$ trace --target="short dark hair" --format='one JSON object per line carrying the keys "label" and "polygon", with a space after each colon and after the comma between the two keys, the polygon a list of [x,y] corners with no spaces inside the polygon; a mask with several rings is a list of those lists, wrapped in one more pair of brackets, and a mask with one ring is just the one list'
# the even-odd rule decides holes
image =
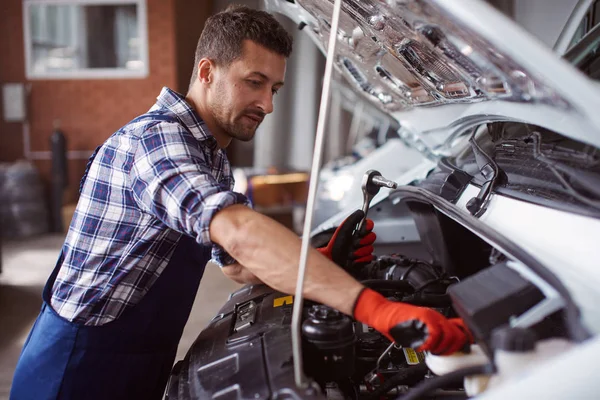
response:
{"label": "short dark hair", "polygon": [[198,41],[195,54],[195,63],[191,79],[190,87],[197,77],[199,61],[203,58],[209,58],[219,66],[227,66],[240,57],[242,52],[243,40],[248,39],[266,48],[287,58],[292,53],[292,37],[272,15],[266,12],[239,5],[230,5],[227,9],[208,18]]}

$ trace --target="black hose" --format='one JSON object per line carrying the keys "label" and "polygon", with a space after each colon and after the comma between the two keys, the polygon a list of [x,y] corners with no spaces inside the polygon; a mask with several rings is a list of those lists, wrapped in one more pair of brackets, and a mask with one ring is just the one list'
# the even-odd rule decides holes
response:
{"label": "black hose", "polygon": [[427,366],[423,363],[412,367],[402,369],[397,373],[388,379],[384,381],[384,383],[369,395],[366,399],[369,400],[377,400],[394,388],[400,385],[411,385],[416,383],[423,379],[428,370]]}
{"label": "black hose", "polygon": [[450,307],[452,304],[450,297],[446,294],[435,295],[433,294],[423,294],[413,297],[407,297],[401,300],[404,303],[422,307],[439,308],[443,308]]}
{"label": "black hose", "polygon": [[401,275],[400,280],[406,280],[407,276],[418,266],[421,265],[418,263],[413,263],[410,267],[409,266],[405,272]]}
{"label": "black hose", "polygon": [[[449,295],[444,294],[421,293],[413,298],[409,297],[415,293],[415,288],[406,281],[378,279],[362,280],[361,283],[366,287],[378,291],[394,291],[403,293],[407,298],[403,299],[402,302],[418,306],[427,307],[448,307],[452,304]],[[429,287],[429,282],[425,284]]]}
{"label": "black hose", "polygon": [[422,285],[415,289],[415,293],[418,293],[424,291],[424,289],[425,289],[433,285],[438,283],[442,283],[444,280],[444,278],[434,278],[422,284]]}
{"label": "black hose", "polygon": [[472,366],[457,370],[447,374],[427,379],[423,381],[405,394],[397,397],[396,400],[418,400],[433,390],[438,389],[444,386],[463,379],[468,376],[477,375],[488,375],[494,373],[494,367],[490,363],[482,366]]}
{"label": "black hose", "polygon": [[399,281],[379,279],[362,280],[361,283],[366,287],[375,290],[379,289],[384,290],[394,290],[410,294],[414,292],[414,287],[405,281]]}

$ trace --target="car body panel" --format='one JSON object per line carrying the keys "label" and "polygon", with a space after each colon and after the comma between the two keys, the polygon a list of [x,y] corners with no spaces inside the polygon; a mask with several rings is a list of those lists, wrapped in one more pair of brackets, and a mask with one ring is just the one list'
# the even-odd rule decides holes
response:
{"label": "car body panel", "polygon": [[505,378],[504,385],[500,385],[495,389],[485,392],[476,399],[485,400],[528,399],[592,399],[597,398],[599,385],[597,375],[593,373],[584,372],[595,370],[600,352],[600,337],[595,337],[571,350],[553,357],[547,357],[547,362],[541,363],[535,368],[527,370],[525,376]]}

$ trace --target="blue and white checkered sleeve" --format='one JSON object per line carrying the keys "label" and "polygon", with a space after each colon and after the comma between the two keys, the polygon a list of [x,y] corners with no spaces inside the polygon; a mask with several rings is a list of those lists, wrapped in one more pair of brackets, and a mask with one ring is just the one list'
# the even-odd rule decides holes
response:
{"label": "blue and white checkered sleeve", "polygon": [[212,251],[212,257],[210,261],[220,267],[222,267],[236,263],[236,260],[232,257],[219,245],[214,245]]}
{"label": "blue and white checkered sleeve", "polygon": [[130,172],[133,195],[140,208],[156,217],[171,228],[194,237],[198,243],[217,247],[217,255],[221,261],[229,264],[233,263],[232,259],[222,248],[211,241],[209,231],[210,222],[216,213],[226,207],[236,204],[249,205],[249,201],[244,195],[232,191],[224,185],[220,185],[212,175],[209,165],[195,138],[189,133],[183,130],[178,124],[161,122],[149,128],[141,135]]}

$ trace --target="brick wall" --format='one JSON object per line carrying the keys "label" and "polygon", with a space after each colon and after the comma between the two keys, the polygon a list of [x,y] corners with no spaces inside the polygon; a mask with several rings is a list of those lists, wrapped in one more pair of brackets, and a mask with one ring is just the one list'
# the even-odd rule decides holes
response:
{"label": "brick wall", "polygon": [[174,88],[181,93],[186,93],[189,85],[194,64],[195,51],[199,37],[204,26],[204,22],[211,14],[213,10],[212,1],[202,1],[174,0],[176,21],[175,27],[176,67],[177,82]]}
{"label": "brick wall", "polygon": [[[189,76],[182,78],[177,75],[191,72],[191,67],[178,65],[179,58],[193,64],[193,54],[177,54],[194,46],[208,13],[211,5],[202,0],[203,6],[193,5],[191,11],[197,15],[196,24],[187,28],[198,33],[194,37],[175,34],[184,28],[179,26],[179,17],[191,13],[181,6],[182,0],[147,0],[150,73],[146,79],[46,80],[30,80],[31,92],[29,109],[30,121],[31,151],[48,151],[54,121],[59,119],[61,128],[67,137],[69,150],[91,151],[125,123],[147,110],[154,102],[163,85],[180,90],[181,82],[189,80]],[[25,82],[24,52],[22,18],[22,0],[1,0],[0,5],[0,83],[15,82]],[[12,161],[23,158],[22,123],[6,123],[2,120],[0,124],[0,161]],[[87,160],[69,160],[70,185],[67,191],[67,201],[73,201],[77,195],[78,184]],[[44,181],[49,182],[50,160],[35,160]]]}
{"label": "brick wall", "polygon": [[[22,0],[4,0],[0,2],[0,83],[15,82],[24,82],[24,61],[23,38],[22,15]],[[23,156],[22,137],[22,129],[20,123],[5,123],[3,118],[0,118],[0,161],[12,161]],[[3,95],[0,91],[0,97]]]}

